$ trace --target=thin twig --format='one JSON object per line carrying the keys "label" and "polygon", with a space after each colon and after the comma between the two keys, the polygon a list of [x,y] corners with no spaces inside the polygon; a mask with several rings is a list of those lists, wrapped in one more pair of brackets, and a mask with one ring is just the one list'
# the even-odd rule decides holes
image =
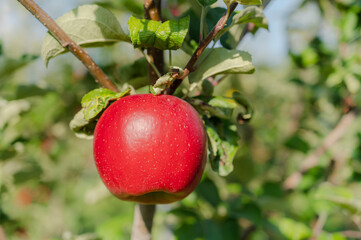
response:
{"label": "thin twig", "polygon": [[0,225],[0,240],[6,240],[5,232],[4,231],[2,227]]}
{"label": "thin twig", "polygon": [[360,231],[356,231],[346,230],[347,231],[338,232],[340,233],[344,236],[348,238],[359,239],[361,239],[361,233]]}
{"label": "thin twig", "polygon": [[328,216],[327,212],[321,212],[318,218],[316,223],[313,228],[313,233],[311,238],[309,239],[312,240],[317,240],[319,235],[320,235],[325,224]]}
{"label": "thin twig", "polygon": [[86,66],[89,71],[94,77],[102,86],[116,92],[120,91],[118,89],[110,80],[84,49],[82,48],[69,37],[57,24],[49,15],[32,0],[17,0],[44,25],[54,37],[63,47],[68,49],[71,52]]}
{"label": "thin twig", "polygon": [[172,50],[168,50],[168,59],[169,57],[168,62],[168,71],[172,70],[171,69],[172,63]]}
{"label": "thin twig", "polygon": [[205,6],[202,5],[201,8],[202,6],[201,12],[200,27],[199,43],[203,40],[204,32],[204,26],[206,14],[206,10],[207,10]]}
{"label": "thin twig", "polygon": [[152,69],[156,74],[159,79],[161,77],[161,73],[160,73],[155,65],[150,58],[150,56],[146,54],[143,50],[139,48],[140,53],[141,52],[148,63],[152,68]]}
{"label": "thin twig", "polygon": [[350,125],[352,124],[356,117],[356,113],[354,109],[343,116],[335,127],[325,138],[320,146],[303,161],[300,171],[292,173],[284,182],[283,187],[286,190],[290,190],[295,188],[299,183],[302,179],[302,176],[310,169],[317,166],[319,160],[321,156],[342,138],[345,134]]}
{"label": "thin twig", "polygon": [[229,16],[232,14],[235,9],[237,5],[237,3],[232,3],[229,8],[219,20],[213,29],[209,33],[206,38],[202,40],[193,54],[191,58],[187,64],[184,70],[184,74],[179,78],[175,80],[171,86],[167,89],[166,94],[173,94],[174,92],[181,83],[189,74],[195,70],[194,66],[201,55],[209,44],[217,35],[220,30],[223,29],[227,21]]}
{"label": "thin twig", "polygon": [[[168,90],[167,88],[166,94],[173,94],[175,91],[179,86],[183,80],[184,79],[192,72],[197,68],[195,67],[194,67],[200,56],[206,48],[210,42],[214,39],[220,30],[223,29],[227,21],[229,16],[231,16],[237,5],[237,3],[232,3],[227,11],[217,23],[216,25],[204,40],[200,42],[198,47],[187,64],[185,68],[184,73],[181,78],[175,80]],[[237,45],[241,42],[247,33],[250,32],[252,26],[248,25],[247,26],[241,36],[238,40],[238,44]],[[263,4],[263,9],[265,9],[271,1],[272,0],[265,0]]]}

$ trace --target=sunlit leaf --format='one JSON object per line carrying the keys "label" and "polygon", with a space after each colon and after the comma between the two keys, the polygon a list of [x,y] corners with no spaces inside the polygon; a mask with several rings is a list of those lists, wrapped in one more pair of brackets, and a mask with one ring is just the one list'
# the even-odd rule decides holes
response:
{"label": "sunlit leaf", "polygon": [[232,49],[237,47],[240,38],[244,32],[247,23],[253,23],[251,30],[250,30],[253,34],[256,33],[259,28],[263,28],[268,30],[268,21],[264,14],[262,9],[256,6],[250,6],[241,11],[234,15],[232,19],[232,23],[228,26],[222,29],[218,34],[215,39],[217,40],[221,39],[222,45],[228,49]]}
{"label": "sunlit leaf", "polygon": [[211,165],[212,169],[216,172],[221,176],[226,176],[233,171],[233,161],[235,156],[238,149],[238,136],[234,125],[230,124],[225,121],[215,123],[208,120],[205,121],[206,130],[208,135],[209,143],[208,145],[209,149],[209,158]]}
{"label": "sunlit leaf", "polygon": [[359,200],[355,197],[354,192],[350,189],[346,187],[339,186],[335,186],[328,183],[323,183],[323,184],[319,186],[314,196],[316,200],[327,201],[331,203],[335,204],[347,210],[352,213],[356,213],[360,211],[361,211],[361,204]]}
{"label": "sunlit leaf", "polygon": [[[83,5],[74,9],[60,17],[56,20],[57,24],[71,37],[71,39],[81,46],[86,47],[97,47],[107,45],[121,41],[130,41],[129,37],[125,34],[115,16],[108,10],[97,5]],[[49,32],[45,38],[42,45],[41,56],[46,65],[47,65],[50,59],[60,54],[64,53],[68,50],[59,44],[59,43]]]}
{"label": "sunlit leaf", "polygon": [[299,222],[294,220],[290,218],[284,218],[278,219],[274,218],[272,222],[278,227],[280,232],[289,239],[301,240],[302,239],[308,239],[312,236],[312,231],[309,226],[308,226],[302,222]]}
{"label": "sunlit leaf", "polygon": [[130,31],[130,35],[133,46],[137,48],[142,47],[148,48],[149,47],[154,47],[159,49],[164,50],[168,49],[173,50],[180,48],[188,32],[188,30],[190,19],[189,17],[185,17],[179,20],[180,21],[170,20],[162,23],[157,21],[152,20],[140,19],[131,16],[128,22],[129,29]]}
{"label": "sunlit leaf", "polygon": [[209,51],[212,51],[207,57],[199,66],[196,71],[189,75],[190,82],[195,82],[200,81],[209,77],[214,76],[220,74],[249,74],[254,73],[255,69],[252,63],[251,55],[246,52],[234,49],[235,50],[229,50],[222,48],[217,48]]}
{"label": "sunlit leaf", "polygon": [[82,99],[81,104],[84,110],[84,116],[86,120],[89,120],[95,117],[103,110],[109,105],[110,101],[113,101],[119,99],[124,96],[128,94],[129,94],[130,90],[127,90],[123,92],[117,93],[105,88],[99,88],[94,90],[93,90],[85,95]]}
{"label": "sunlit leaf", "polygon": [[258,7],[254,6],[250,6],[241,11],[235,15],[234,14],[233,20],[232,20],[234,24],[251,23],[255,24],[255,26],[263,28],[268,29],[268,21],[265,16],[262,9]]}
{"label": "sunlit leaf", "polygon": [[209,6],[218,1],[216,0],[197,0],[199,3],[200,4],[203,6]]}
{"label": "sunlit leaf", "polygon": [[224,0],[225,4],[228,6],[232,3],[238,3],[244,5],[260,5],[262,4],[262,0]]}
{"label": "sunlit leaf", "polygon": [[106,109],[111,102],[119,99],[129,94],[130,90],[125,91],[117,93],[107,89],[103,88],[93,90],[84,96],[81,102],[82,108],[74,117],[70,123],[70,127],[75,133],[78,137],[88,139],[92,137],[95,127],[97,121],[100,117],[101,113]]}

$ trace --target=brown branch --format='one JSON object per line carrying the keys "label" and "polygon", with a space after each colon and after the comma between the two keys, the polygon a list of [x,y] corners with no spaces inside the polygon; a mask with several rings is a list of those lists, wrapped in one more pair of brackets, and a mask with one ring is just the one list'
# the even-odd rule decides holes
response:
{"label": "brown branch", "polygon": [[328,214],[326,213],[328,212],[321,212],[313,228],[313,233],[310,239],[311,240],[317,240],[319,236],[322,232],[322,230],[326,222]]}
{"label": "brown branch", "polygon": [[[145,18],[148,19],[162,22],[161,11],[161,0],[144,0],[144,2]],[[164,74],[164,55],[162,50],[155,48],[147,48],[147,53],[150,58],[150,59],[154,64],[161,74]],[[148,63],[148,72],[149,84],[153,86],[158,78],[157,74],[152,67]]]}
{"label": "brown branch", "polygon": [[150,205],[136,204],[134,214],[132,231],[132,235],[131,239],[134,240],[150,240],[151,238],[151,232],[154,214],[156,209],[156,205]]}
{"label": "brown branch", "polygon": [[300,171],[292,173],[284,182],[283,187],[286,190],[290,190],[295,188],[299,183],[302,179],[303,175],[310,169],[317,166],[319,160],[321,156],[342,138],[345,134],[350,125],[352,124],[356,117],[356,110],[352,110],[343,116],[335,127],[325,138],[320,146],[303,161]]}
{"label": "brown branch", "polygon": [[[216,25],[204,40],[200,42],[198,47],[185,67],[183,76],[180,78],[175,80],[171,86],[166,90],[166,94],[173,94],[182,82],[191,72],[195,71],[194,65],[195,65],[200,56],[209,44],[216,36],[221,29],[223,29],[227,21],[229,16],[231,16],[237,5],[237,3],[232,3],[229,8],[229,13],[227,16],[227,12],[223,15],[221,19],[218,21]],[[251,31],[253,26],[255,25],[249,24],[247,24],[247,25],[241,36],[238,40],[238,44],[237,45],[241,42],[247,33]],[[271,0],[265,0],[263,3],[263,9],[267,7]]]}
{"label": "brown branch", "polygon": [[6,240],[5,232],[4,231],[2,227],[0,225],[0,240]]}
{"label": "brown branch", "polygon": [[187,64],[184,70],[184,74],[179,78],[175,80],[171,86],[167,89],[166,94],[173,94],[185,77],[186,78],[191,72],[195,71],[194,66],[201,55],[209,44],[217,35],[221,29],[223,29],[227,21],[229,16],[232,14],[235,9],[237,5],[237,3],[232,3],[229,8],[229,11],[224,13],[224,14],[219,20],[213,29],[209,33],[206,38],[202,40],[193,54],[191,58]]}
{"label": "brown branch", "polygon": [[98,82],[104,87],[116,92],[118,92],[118,89],[110,80],[84,49],[82,48],[69,37],[57,24],[49,15],[32,0],[18,0],[19,4],[20,3],[41,22],[61,45],[66,48],[76,56],[86,67],[96,80]]}
{"label": "brown branch", "polygon": [[360,231],[356,231],[346,230],[347,231],[338,232],[340,233],[346,237],[349,238],[357,239],[361,239],[361,233]]}

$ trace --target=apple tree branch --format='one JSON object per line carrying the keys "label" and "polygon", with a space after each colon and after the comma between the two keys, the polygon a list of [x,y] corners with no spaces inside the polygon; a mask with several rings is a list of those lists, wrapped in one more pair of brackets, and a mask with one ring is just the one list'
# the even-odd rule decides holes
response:
{"label": "apple tree branch", "polygon": [[184,70],[184,74],[179,78],[174,81],[170,87],[166,90],[166,94],[172,95],[185,78],[192,72],[195,71],[195,65],[200,56],[204,51],[211,41],[216,37],[219,32],[219,31],[223,29],[228,19],[231,15],[235,9],[237,5],[237,3],[232,3],[229,7],[229,8],[222,16],[214,27],[204,39],[199,43],[198,47],[193,54],[191,58],[188,62]]}
{"label": "apple tree branch", "polygon": [[85,50],[72,40],[46,12],[32,0],[18,0],[19,4],[20,3],[41,22],[57,40],[64,48],[66,48],[81,61],[98,82],[104,87],[109,89],[115,92],[119,92],[118,88],[114,85],[106,75],[94,61]]}

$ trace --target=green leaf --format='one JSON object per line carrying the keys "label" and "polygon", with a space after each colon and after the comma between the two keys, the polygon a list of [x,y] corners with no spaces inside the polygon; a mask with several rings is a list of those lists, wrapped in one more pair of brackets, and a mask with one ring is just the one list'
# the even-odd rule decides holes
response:
{"label": "green leaf", "polygon": [[299,240],[304,239],[310,239],[308,238],[312,236],[312,231],[309,226],[301,222],[298,222],[292,219],[288,218],[282,218],[280,219],[273,219],[273,223],[277,226],[282,234],[287,237],[287,239]]}
{"label": "green leaf", "polygon": [[226,176],[233,171],[233,161],[237,151],[239,147],[238,144],[238,137],[235,125],[231,124],[227,120],[219,121],[213,121],[208,118],[205,122],[206,131],[209,139],[209,146],[208,144],[209,152],[209,158],[211,165],[212,169],[216,172],[221,176]]}
{"label": "green leaf", "polygon": [[248,121],[252,118],[253,114],[253,110],[248,100],[237,91],[232,94],[234,98],[228,98],[220,96],[211,97],[205,98],[200,97],[198,98],[187,98],[186,100],[194,107],[203,115],[205,115],[209,118],[214,117],[228,120],[235,124],[242,124],[246,121]]}
{"label": "green leaf", "polygon": [[354,34],[358,34],[359,31],[355,31],[355,30],[357,27],[358,22],[358,18],[357,13],[350,11],[349,10],[346,14],[345,13],[341,22],[342,38],[345,42],[349,41],[351,39],[356,35]]}
{"label": "green leaf", "polygon": [[215,38],[215,40],[221,39],[221,44],[228,49],[233,49],[237,47],[240,38],[243,33],[244,35],[244,28],[247,23],[252,23],[254,26],[251,31],[253,34],[256,33],[259,28],[264,28],[268,30],[268,21],[265,16],[262,9],[258,7],[254,6],[250,6],[239,12],[232,17],[232,22],[229,26],[222,29]]}
{"label": "green leaf", "polygon": [[203,230],[203,226],[202,228],[201,222],[197,221],[197,222],[186,223],[182,224],[177,228],[174,231],[174,237],[176,240],[180,240],[199,239],[204,239],[203,234],[204,236]]}
{"label": "green leaf", "polygon": [[103,88],[99,88],[90,92],[84,96],[81,102],[82,108],[74,117],[70,123],[70,127],[75,133],[79,137],[88,139],[92,137],[95,126],[97,121],[100,117],[101,113],[105,110],[112,101],[115,101],[129,94],[130,90],[129,89],[125,91],[117,93],[107,89]]}
{"label": "green leaf", "polygon": [[219,195],[218,190],[214,182],[207,178],[206,178],[197,186],[196,191],[197,195],[198,195],[213,206],[215,209],[221,202],[221,200]]}
{"label": "green leaf", "polygon": [[[123,31],[115,16],[108,10],[97,5],[84,5],[76,8],[65,14],[56,20],[57,24],[78,44],[83,47],[98,47],[122,41],[130,42],[129,38]],[[68,51],[48,32],[42,44],[41,56],[46,65],[47,65],[50,59]]]}
{"label": "green leaf", "polygon": [[236,102],[232,99],[219,96],[215,96],[217,97],[213,97],[208,103],[211,106],[221,110],[227,117],[228,119],[232,118],[233,111],[237,106]]}
{"label": "green leaf", "polygon": [[297,150],[303,152],[303,153],[307,153],[309,151],[310,147],[310,146],[307,141],[304,140],[299,134],[300,133],[297,133],[295,134],[286,140],[285,145],[287,147],[291,149]]}
{"label": "green leaf", "polygon": [[[215,106],[213,106],[208,103],[207,102],[200,99],[194,98],[187,98],[186,101],[187,101],[194,107],[203,115],[206,115],[208,118],[215,117],[222,119],[228,119],[230,118],[229,114],[229,110],[228,112],[226,108],[226,112],[223,111],[223,109],[218,108]],[[217,97],[220,98],[222,97]]]}
{"label": "green leaf", "polygon": [[43,170],[40,165],[39,166],[37,162],[32,162],[28,164],[27,164],[26,168],[21,170],[17,172],[13,175],[14,180],[14,184],[19,185],[30,180],[36,179],[36,176],[38,176],[42,174]]}
{"label": "green leaf", "polygon": [[93,120],[86,120],[84,114],[84,109],[82,109],[78,112],[77,112],[73,119],[71,121],[69,125],[71,130],[74,132],[77,137],[85,139],[92,139],[93,134],[96,124],[97,121],[95,119]]}
{"label": "green leaf", "polygon": [[115,8],[113,9],[124,11],[125,9],[131,13],[139,16],[143,16],[144,14],[144,8],[142,2],[143,1],[125,0],[120,1],[118,0],[102,0],[94,2],[96,4],[104,7],[109,9],[110,8]]}
{"label": "green leaf", "polygon": [[316,200],[321,201],[327,201],[331,203],[335,204],[349,211],[349,212],[354,214],[360,211],[361,211],[361,205],[360,201],[356,198],[354,192],[350,189],[346,187],[338,186],[331,185],[330,183],[324,183],[319,186],[314,196]]}
{"label": "green leaf", "polygon": [[240,123],[240,121],[249,121],[253,116],[253,108],[251,104],[248,100],[248,99],[243,96],[240,92],[236,91],[235,90],[232,94],[232,98],[235,100],[238,105],[242,106],[244,110],[238,111],[237,118],[237,122]]}
{"label": "green leaf", "polygon": [[202,81],[202,93],[206,96],[212,96],[214,91],[214,87],[213,85],[209,80],[205,79],[206,80]]}
{"label": "green leaf", "polygon": [[207,57],[200,65],[196,71],[189,75],[189,79],[191,83],[200,81],[209,77],[214,76],[220,74],[249,74],[254,73],[255,69],[252,63],[251,56],[249,53],[242,51],[234,49],[235,50],[229,50],[222,48],[217,48],[209,51],[212,51]]}
{"label": "green leaf", "polygon": [[189,17],[182,18],[178,21],[167,21],[163,23],[156,21],[152,20],[140,19],[131,16],[128,22],[130,33],[131,40],[135,48],[143,47],[145,48],[154,47],[163,50],[169,49],[171,50],[175,50],[180,48],[188,32],[188,30],[190,19]]}
{"label": "green leaf", "polygon": [[24,55],[18,59],[11,58],[4,56],[6,55],[1,55],[0,58],[0,76],[3,77],[7,76],[13,73],[22,67],[31,62],[37,58],[37,56],[29,55]]}
{"label": "green leaf", "polygon": [[[190,18],[190,22],[193,24],[190,24],[189,29],[189,34],[186,40],[190,42],[188,42],[190,48],[194,48],[194,50],[196,49],[199,41],[200,23],[200,18],[194,9],[190,9],[184,13],[184,16],[189,16]],[[205,19],[207,30],[209,31],[214,28],[214,27],[227,10],[225,8],[219,7],[211,7],[207,12],[206,17],[206,21]],[[227,21],[226,26],[228,26],[232,21],[232,17],[230,17]],[[235,15],[234,11],[231,16]],[[190,55],[193,53],[192,51]]]}
{"label": "green leaf", "polygon": [[252,222],[259,226],[261,225],[263,220],[262,212],[261,208],[255,203],[252,202],[248,203],[242,204],[242,206],[238,208],[232,209],[231,214],[230,212],[231,216],[232,216],[236,218],[243,218],[247,219]]}
{"label": "green leaf", "polygon": [[262,5],[262,0],[224,0],[225,4],[228,6],[232,3],[238,3],[244,5]]}
{"label": "green leaf", "polygon": [[119,99],[128,94],[129,94],[130,90],[127,90],[123,92],[117,93],[105,88],[100,88],[93,90],[85,95],[82,99],[81,104],[84,110],[84,116],[86,120],[89,120],[96,117],[97,115],[109,105],[110,101],[113,101]]}
{"label": "green leaf", "polygon": [[251,6],[244,9],[244,10],[234,15],[232,23],[237,24],[249,23],[253,23],[256,25],[255,26],[263,28],[268,29],[268,21],[265,16],[261,8],[255,6]]}
{"label": "green leaf", "polygon": [[200,5],[205,6],[203,7],[209,6],[215,3],[216,2],[218,1],[216,0],[197,0]]}
{"label": "green leaf", "polygon": [[329,233],[322,231],[318,237],[317,240],[347,240],[347,238],[341,233]]}
{"label": "green leaf", "polygon": [[359,79],[353,74],[347,74],[344,79],[344,82],[347,88],[352,94],[356,94],[359,90],[361,85]]}

